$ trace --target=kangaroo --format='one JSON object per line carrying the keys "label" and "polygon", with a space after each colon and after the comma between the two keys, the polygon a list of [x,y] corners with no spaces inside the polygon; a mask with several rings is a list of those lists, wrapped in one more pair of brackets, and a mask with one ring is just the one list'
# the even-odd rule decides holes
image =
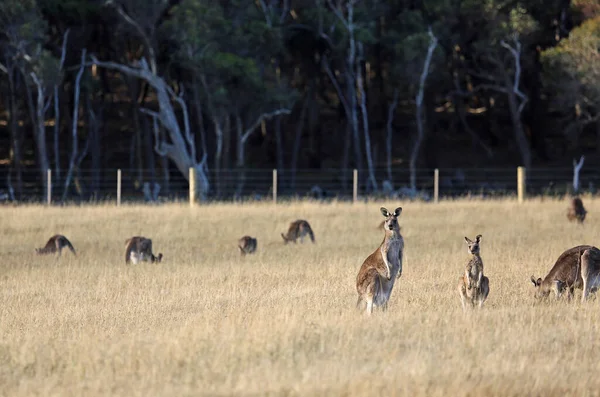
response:
{"label": "kangaroo", "polygon": [[71,243],[64,235],[56,234],[51,237],[43,248],[36,248],[35,250],[36,254],[41,255],[53,253],[57,253],[57,256],[60,257],[62,249],[66,247],[76,256],[76,251]]}
{"label": "kangaroo", "polygon": [[545,298],[553,291],[557,299],[561,297],[563,290],[568,289],[568,298],[572,298],[575,288],[583,288],[583,280],[581,276],[582,255],[588,250],[595,247],[588,245],[581,245],[566,250],[559,256],[554,265],[544,279],[531,276],[531,281],[535,288],[534,298],[538,299]]}
{"label": "kangaroo", "polygon": [[288,230],[286,234],[281,233],[285,245],[286,243],[291,242],[295,243],[298,238],[302,244],[304,240],[304,236],[308,235],[313,243],[315,243],[315,239],[313,231],[309,223],[305,220],[297,220],[289,224]]}
{"label": "kangaroo", "polygon": [[583,284],[583,291],[581,301],[582,302],[586,301],[590,293],[595,293],[600,285],[600,250],[594,246],[585,251],[581,257],[581,276]]}
{"label": "kangaroo", "polygon": [[125,259],[126,264],[132,263],[136,264],[142,261],[147,261],[160,263],[163,256],[161,252],[156,257],[152,252],[152,240],[141,236],[135,236],[130,238],[125,241],[126,248]]}
{"label": "kangaroo", "polygon": [[587,212],[583,205],[582,201],[579,197],[575,197],[571,199],[569,207],[567,213],[567,217],[569,221],[577,220],[578,224],[583,224],[586,216]]}
{"label": "kangaroo", "polygon": [[473,307],[476,303],[481,308],[489,293],[489,279],[484,274],[484,269],[483,262],[480,256],[480,244],[482,236],[477,234],[474,242],[465,236],[464,238],[469,252],[472,256],[465,268],[464,274],[459,277],[458,289],[460,294],[463,310],[466,310],[468,303]]}
{"label": "kangaroo", "polygon": [[360,308],[362,301],[366,302],[366,314],[371,315],[373,311],[373,306],[377,306],[381,307],[383,311],[387,311],[387,307],[396,279],[400,278],[402,273],[402,263],[404,244],[404,240],[400,233],[398,218],[402,211],[401,207],[396,208],[394,212],[390,213],[386,208],[382,207],[380,209],[383,216],[386,217],[384,229],[385,233],[383,241],[378,248],[365,259],[360,269],[356,279],[356,287],[358,294],[358,299],[356,305],[357,309]]}
{"label": "kangaroo", "polygon": [[246,235],[247,236],[244,236],[238,240],[238,247],[240,250],[242,255],[250,254],[255,252],[257,248],[257,239]]}

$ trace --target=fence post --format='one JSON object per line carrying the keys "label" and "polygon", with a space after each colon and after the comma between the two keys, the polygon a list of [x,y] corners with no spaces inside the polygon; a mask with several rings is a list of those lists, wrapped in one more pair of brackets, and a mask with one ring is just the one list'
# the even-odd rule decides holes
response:
{"label": "fence post", "polygon": [[51,205],[52,184],[52,180],[51,173],[52,173],[51,169],[47,169],[47,205]]}
{"label": "fence post", "polygon": [[190,206],[193,207],[195,203],[196,182],[195,173],[195,168],[190,166],[189,171],[189,198]]}
{"label": "fence post", "polygon": [[272,183],[273,199],[273,204],[276,204],[277,200],[277,193],[278,188],[277,183],[277,169],[273,169]]}
{"label": "fence post", "polygon": [[439,170],[437,167],[434,171],[434,203],[438,203],[439,201]]}
{"label": "fence post", "polygon": [[117,172],[117,206],[120,206],[121,202],[121,169],[118,169]]}
{"label": "fence post", "polygon": [[353,171],[353,203],[356,203],[358,199],[358,171],[359,170],[355,169]]}
{"label": "fence post", "polygon": [[526,177],[525,173],[526,169],[524,167],[520,166],[517,169],[517,185],[518,201],[519,203],[523,203],[525,197],[526,191]]}

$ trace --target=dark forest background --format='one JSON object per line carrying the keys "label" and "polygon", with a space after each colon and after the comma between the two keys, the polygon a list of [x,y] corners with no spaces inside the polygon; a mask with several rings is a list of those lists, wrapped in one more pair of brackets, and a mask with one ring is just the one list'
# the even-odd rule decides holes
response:
{"label": "dark forest background", "polygon": [[242,195],[252,184],[252,170],[278,168],[284,187],[294,191],[298,172],[319,174],[335,168],[344,184],[358,168],[363,191],[370,192],[400,188],[417,191],[420,170],[452,168],[477,169],[500,167],[571,167],[573,158],[587,154],[586,167],[600,166],[600,3],[596,0],[391,0],[387,1],[269,0],[246,1],[162,0],[1,0],[0,5],[0,160],[5,180],[1,182],[12,199],[21,199],[30,183],[45,191],[47,170],[52,170],[53,185],[60,196],[91,197],[100,193],[106,173],[121,168],[128,170],[127,183],[151,196],[159,191],[147,187],[168,184],[169,178],[185,180],[194,167],[198,198]]}

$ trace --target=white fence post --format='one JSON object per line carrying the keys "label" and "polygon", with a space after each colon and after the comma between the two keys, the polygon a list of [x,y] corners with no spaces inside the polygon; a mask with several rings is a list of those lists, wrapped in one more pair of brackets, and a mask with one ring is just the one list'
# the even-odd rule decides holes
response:
{"label": "white fence post", "polygon": [[525,196],[526,192],[526,178],[525,171],[526,171],[525,167],[519,166],[517,169],[517,186],[518,202],[523,204]]}
{"label": "white fence post", "polygon": [[434,171],[434,203],[438,203],[439,201],[439,169],[436,168]]}
{"label": "white fence post", "polygon": [[189,198],[190,206],[193,207],[195,203],[196,180],[195,175],[195,168],[190,166],[189,171]]}
{"label": "white fence post", "polygon": [[272,183],[273,199],[273,204],[276,204],[277,200],[277,196],[278,192],[277,193],[278,188],[277,183],[277,169],[273,169]]}
{"label": "white fence post", "polygon": [[121,173],[121,169],[118,169],[117,172],[117,206],[120,206],[121,204],[121,178],[122,174]]}
{"label": "white fence post", "polygon": [[358,171],[359,170],[355,169],[353,171],[353,203],[356,203],[358,200]]}
{"label": "white fence post", "polygon": [[51,175],[52,173],[51,169],[47,169],[47,205],[51,205],[52,185],[52,179]]}

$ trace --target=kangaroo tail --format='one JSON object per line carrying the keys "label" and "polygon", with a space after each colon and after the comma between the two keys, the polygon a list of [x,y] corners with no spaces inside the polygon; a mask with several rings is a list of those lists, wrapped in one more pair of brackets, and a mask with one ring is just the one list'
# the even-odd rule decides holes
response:
{"label": "kangaroo tail", "polygon": [[65,242],[67,246],[74,255],[77,256],[76,250],[75,250],[73,246],[69,240],[65,239],[66,240]]}
{"label": "kangaroo tail", "polygon": [[308,225],[307,229],[309,236],[312,242],[315,243],[315,238],[314,233],[311,227],[309,226]]}

